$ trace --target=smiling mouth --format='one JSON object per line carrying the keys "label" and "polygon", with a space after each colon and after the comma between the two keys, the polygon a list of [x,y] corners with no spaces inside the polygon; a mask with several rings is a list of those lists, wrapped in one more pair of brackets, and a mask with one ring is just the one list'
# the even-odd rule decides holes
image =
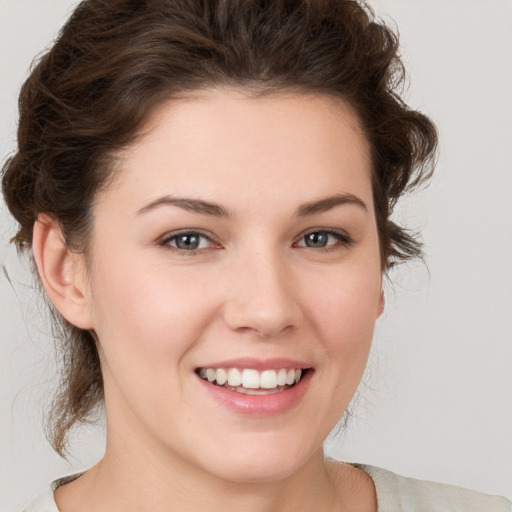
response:
{"label": "smiling mouth", "polygon": [[276,369],[272,369],[260,371],[248,368],[244,369],[230,368],[199,368],[195,371],[199,377],[213,385],[221,387],[240,393],[252,395],[268,395],[282,392],[293,387],[301,381],[301,380],[313,368],[299,369],[288,368]]}

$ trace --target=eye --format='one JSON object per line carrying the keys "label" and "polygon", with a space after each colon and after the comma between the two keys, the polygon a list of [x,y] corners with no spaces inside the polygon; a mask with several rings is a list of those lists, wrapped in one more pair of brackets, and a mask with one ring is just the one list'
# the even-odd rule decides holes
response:
{"label": "eye", "polygon": [[168,246],[183,251],[191,252],[218,246],[207,235],[194,231],[183,231],[169,235],[161,241],[161,246]]}
{"label": "eye", "polygon": [[334,247],[338,245],[347,246],[352,244],[352,238],[345,232],[334,230],[317,230],[304,234],[295,245],[299,247],[306,247],[316,249],[321,249]]}

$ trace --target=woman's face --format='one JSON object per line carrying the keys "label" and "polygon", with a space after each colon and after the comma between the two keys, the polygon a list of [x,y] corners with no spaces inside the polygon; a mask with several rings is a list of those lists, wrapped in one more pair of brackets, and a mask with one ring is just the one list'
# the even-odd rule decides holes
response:
{"label": "woman's face", "polygon": [[371,186],[369,148],[355,115],[338,100],[322,96],[277,95],[255,100],[229,88],[166,104],[156,112],[145,135],[120,155],[118,180],[95,201],[88,298],[91,325],[97,333],[104,378],[110,449],[141,454],[236,481],[264,481],[285,478],[320,452],[322,443],[352,399],[365,367],[376,320],[382,310],[381,266]]}

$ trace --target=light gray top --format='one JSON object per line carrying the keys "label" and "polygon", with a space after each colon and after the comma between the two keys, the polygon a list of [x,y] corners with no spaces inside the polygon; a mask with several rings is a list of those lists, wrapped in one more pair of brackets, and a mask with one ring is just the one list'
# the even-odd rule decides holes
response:
{"label": "light gray top", "polygon": [[504,497],[490,495],[456,486],[405,477],[387,470],[367,465],[353,464],[370,475],[374,482],[376,489],[378,505],[378,512],[395,512],[399,511],[410,512],[512,512],[512,502]]}
{"label": "light gray top", "polygon": [[[504,497],[489,495],[451,485],[419,480],[398,475],[390,471],[372,466],[359,464],[352,464],[357,468],[361,469],[371,476],[376,487],[378,506],[378,512],[512,512],[512,503]],[[54,499],[54,492],[57,487],[71,481],[79,475],[72,475],[55,481],[23,511],[26,512],[59,512]]]}

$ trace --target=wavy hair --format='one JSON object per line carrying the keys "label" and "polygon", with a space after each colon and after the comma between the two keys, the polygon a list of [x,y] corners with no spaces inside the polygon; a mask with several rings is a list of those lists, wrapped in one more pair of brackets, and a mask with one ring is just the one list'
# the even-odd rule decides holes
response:
{"label": "wavy hair", "polygon": [[[389,220],[398,197],[429,179],[436,156],[437,131],[427,116],[408,107],[401,98],[405,75],[399,55],[398,36],[363,3],[351,0],[85,0],[78,5],[50,50],[40,58],[20,91],[17,152],[3,166],[2,188],[6,204],[20,226],[13,240],[20,249],[31,248],[33,225],[39,213],[46,213],[59,221],[69,248],[87,254],[93,199],[115,173],[114,154],[135,141],[152,111],[163,102],[192,91],[227,85],[240,88],[253,95],[287,92],[322,94],[344,99],[359,116],[371,149],[373,191],[383,270],[421,254],[421,243],[406,230]],[[50,413],[49,438],[56,452],[64,455],[70,428],[89,419],[103,399],[103,383],[94,333],[70,325],[53,309],[54,328],[62,364],[62,380]]]}

